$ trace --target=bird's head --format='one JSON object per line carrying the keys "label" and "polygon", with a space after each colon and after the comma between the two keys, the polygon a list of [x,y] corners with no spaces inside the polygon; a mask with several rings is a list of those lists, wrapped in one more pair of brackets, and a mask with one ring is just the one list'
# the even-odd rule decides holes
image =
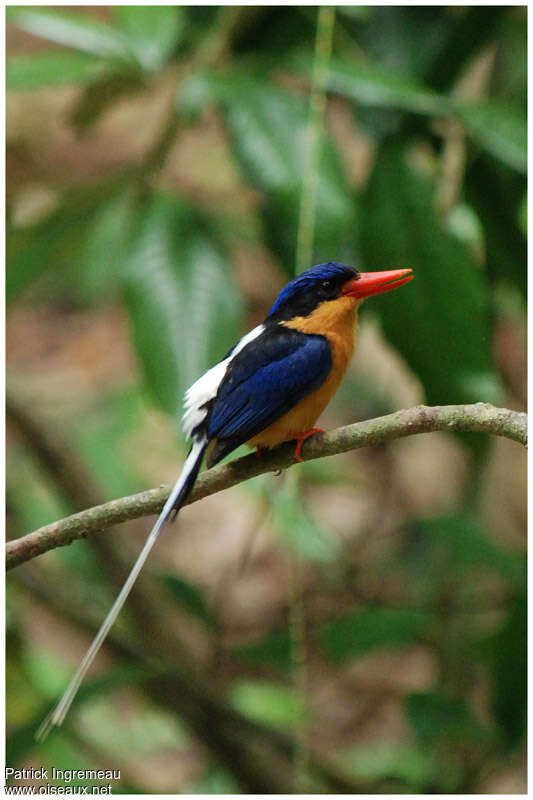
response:
{"label": "bird's head", "polygon": [[342,305],[357,306],[364,298],[384,293],[396,288],[411,280],[413,274],[411,269],[401,269],[363,273],[352,267],[338,262],[327,262],[308,269],[289,282],[280,293],[269,313],[267,320],[274,322],[283,322],[299,317],[308,317],[322,304],[343,300]]}

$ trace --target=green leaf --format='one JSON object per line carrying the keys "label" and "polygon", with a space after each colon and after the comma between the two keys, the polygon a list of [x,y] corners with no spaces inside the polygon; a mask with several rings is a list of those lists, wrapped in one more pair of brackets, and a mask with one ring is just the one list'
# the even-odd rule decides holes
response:
{"label": "green leaf", "polygon": [[522,175],[510,169],[486,153],[473,162],[469,167],[465,184],[465,194],[481,221],[484,233],[486,268],[491,284],[504,283],[512,283],[521,293],[525,300],[527,293],[527,242],[523,232],[517,224],[516,211],[526,187],[526,182]]}
{"label": "green leaf", "polygon": [[134,50],[137,60],[145,71],[152,71],[161,68],[166,62],[180,40],[184,28],[183,9],[179,6],[158,6],[154,5],[124,6],[120,5],[113,7],[121,29],[125,33],[130,47]]}
{"label": "green leaf", "polygon": [[431,184],[409,166],[401,149],[391,143],[381,149],[362,204],[362,242],[366,266],[369,270],[396,267],[411,267],[414,271],[414,279],[396,292],[372,300],[372,308],[381,312],[383,329],[388,339],[400,352],[423,383],[429,404],[466,403],[479,401],[498,402],[499,386],[492,364],[488,289],[486,277],[473,260],[467,248],[440,225],[433,208],[433,194]]}
{"label": "green leaf", "polygon": [[258,641],[232,648],[231,652],[240,661],[253,664],[267,664],[278,668],[284,671],[288,671],[291,667],[291,642],[290,633],[288,628],[283,628],[269,633]]}
{"label": "green leaf", "polygon": [[425,87],[414,79],[406,78],[404,74],[387,70],[382,67],[364,62],[346,63],[339,60],[333,60],[328,71],[328,89],[359,103],[375,107],[392,108],[427,115],[435,115],[446,114],[449,110],[449,102],[447,98]]}
{"label": "green leaf", "polygon": [[222,769],[215,764],[208,766],[204,773],[190,783],[180,789],[185,794],[213,795],[236,794],[240,793],[240,788],[237,782],[228,771]]}
{"label": "green leaf", "polygon": [[446,228],[452,234],[467,247],[473,258],[478,261],[482,260],[484,251],[484,244],[483,229],[480,220],[472,207],[465,203],[459,203],[452,208],[448,214],[445,222]]}
{"label": "green leaf", "polygon": [[[296,239],[307,136],[308,104],[306,99],[253,79],[229,74],[222,78],[205,76],[201,80],[198,75],[182,88],[186,111],[189,115],[197,112],[198,103],[210,98],[219,104],[224,114],[235,157],[247,181],[263,193],[261,212],[268,243],[272,250],[282,261],[289,275],[294,272]],[[351,263],[358,259],[357,216],[355,203],[332,140],[327,134],[322,142],[318,178],[314,249],[311,263],[334,259]],[[182,108],[181,93],[178,99],[178,108]]]}
{"label": "green leaf", "polygon": [[[139,485],[139,479],[142,475],[143,456],[139,453],[138,460],[123,457],[125,449],[136,447],[131,441],[145,421],[141,413],[142,403],[142,394],[136,384],[126,386],[120,385],[111,392],[101,392],[96,404],[71,425],[71,432],[77,450],[105,497],[118,497],[132,493]],[[74,552],[74,548],[68,548],[64,552]]]}
{"label": "green leaf", "polygon": [[312,561],[323,563],[331,563],[337,561],[340,554],[340,544],[338,540],[317,522],[313,515],[302,507],[302,497],[286,484],[275,492],[272,498],[272,507],[274,522],[281,535],[281,540],[290,551]]}
{"label": "green leaf", "polygon": [[24,532],[28,532],[63,518],[73,511],[72,507],[57,494],[50,484],[49,475],[44,475],[40,465],[25,449],[10,448],[11,460],[9,471],[9,481],[7,486],[8,504],[12,510],[17,523],[17,530]]}
{"label": "green leaf", "polygon": [[200,73],[196,73],[186,78],[180,87],[175,99],[176,110],[182,120],[186,122],[197,121],[205,106],[210,103],[214,103],[214,95],[213,88],[211,84],[204,74]]}
{"label": "green leaf", "polygon": [[384,6],[373,6],[374,12],[366,25],[358,27],[355,43],[374,63],[379,64],[387,70],[412,79],[424,80],[445,44],[450,26],[448,9],[442,7]]}
{"label": "green leaf", "polygon": [[35,733],[43,720],[50,709],[50,700],[46,702],[30,722],[16,727],[9,726],[9,731],[6,736],[5,751],[6,765],[10,766],[22,762],[27,753],[32,751],[36,747]]}
{"label": "green leaf", "polygon": [[75,770],[71,781],[67,782],[59,771],[50,781],[53,786],[57,787],[56,792],[63,794],[70,786],[70,792],[80,792],[80,786],[86,786],[89,793],[89,781],[77,777],[76,771],[90,769],[91,762],[88,754],[83,752],[74,739],[62,732],[48,738],[45,744],[46,758],[44,764],[53,775],[51,766],[59,765],[63,768]]}
{"label": "green leaf", "polygon": [[464,124],[469,135],[482,147],[494,156],[512,168],[526,175],[527,169],[527,119],[517,108],[493,102],[483,104],[461,105],[456,106],[455,113]]}
{"label": "green leaf", "polygon": [[117,104],[119,99],[139,92],[146,87],[142,74],[137,72],[127,72],[119,73],[115,72],[104,75],[86,86],[70,115],[70,120],[79,135],[96,122],[103,113]]}
{"label": "green leaf", "polygon": [[524,737],[526,726],[527,689],[527,599],[525,591],[519,591],[512,600],[509,613],[497,633],[490,640],[490,658],[493,679],[491,697],[494,713],[509,746],[514,746]]}
{"label": "green leaf", "polygon": [[527,6],[505,8],[506,16],[504,24],[500,26],[498,38],[498,68],[494,75],[495,93],[500,97],[505,98],[505,102],[517,103],[525,110],[527,105],[528,83],[528,41]]}
{"label": "green leaf", "polygon": [[517,219],[518,225],[524,237],[527,238],[527,232],[528,208],[528,204],[527,191],[523,197],[518,210]]}
{"label": "green leaf", "polygon": [[183,578],[176,575],[164,575],[163,580],[164,584],[176,603],[178,605],[193,616],[205,623],[213,629],[217,628],[218,624],[215,614],[209,607],[202,591],[198,588]]}
{"label": "green leaf", "polygon": [[[433,59],[427,77],[428,82],[436,88],[451,91],[460,83],[462,78],[471,69],[475,59],[484,57],[481,54],[496,43],[499,51],[502,43],[502,35],[509,17],[516,10],[504,5],[469,5],[460,8],[441,7],[443,22],[438,44],[437,57]],[[497,72],[501,74],[501,57],[498,51],[498,67]],[[420,7],[421,13],[428,10]],[[404,9],[409,14],[410,8]]]}
{"label": "green leaf", "polygon": [[132,229],[136,222],[134,195],[130,191],[124,190],[116,193],[101,203],[87,226],[86,235],[78,261],[77,282],[77,289],[82,297],[90,301],[113,302],[121,286],[122,274],[120,266],[129,251]]}
{"label": "green leaf", "polygon": [[335,12],[351,20],[358,21],[365,21],[370,18],[374,10],[372,6],[361,5],[355,6],[339,5]]}
{"label": "green leaf", "polygon": [[[122,759],[127,752],[135,753],[137,758],[142,759],[156,753],[170,749],[174,752],[189,749],[191,741],[184,723],[181,718],[168,709],[152,705],[148,699],[136,698],[135,711],[127,725],[123,725],[123,715],[119,705],[110,703],[104,691],[99,696],[95,696],[90,703],[84,704],[79,715],[80,725],[86,733],[88,743],[94,742],[101,752],[106,752],[109,761]],[[118,725],[121,725],[121,735],[117,738],[116,731]],[[132,678],[132,685],[139,681],[134,672]],[[145,672],[144,679],[148,678],[149,673]]]}
{"label": "green leaf", "polygon": [[404,609],[377,608],[373,609],[358,608],[342,617],[329,622],[322,626],[319,632],[319,641],[327,656],[337,663],[342,663],[354,656],[379,648],[401,647],[419,640],[428,622],[428,615],[421,612]]}
{"label": "green leaf", "polygon": [[108,184],[77,187],[66,192],[57,208],[36,224],[25,228],[7,228],[7,256],[6,295],[8,302],[13,301],[24,288],[48,270],[54,270],[59,274],[63,269],[67,273],[69,286],[72,289],[72,271],[76,266],[87,236],[87,232],[100,208],[116,190],[116,182]]}
{"label": "green leaf", "polygon": [[23,659],[24,667],[32,682],[43,696],[50,701],[56,699],[60,693],[64,688],[66,681],[68,681],[70,669],[65,663],[64,659],[60,658],[49,651],[40,647],[32,647],[24,652]]}
{"label": "green leaf", "polygon": [[456,574],[461,570],[489,569],[497,573],[517,587],[525,585],[526,576],[522,559],[502,548],[492,541],[486,531],[475,520],[463,515],[456,515],[416,521],[415,526],[419,532],[430,537],[437,547],[444,548],[448,556],[450,569]]}
{"label": "green leaf", "polygon": [[134,343],[142,364],[148,388],[160,406],[177,419],[181,418],[183,393],[190,384],[210,366],[224,355],[237,336],[241,307],[240,296],[231,276],[225,253],[209,221],[189,206],[173,197],[157,193],[140,209],[136,234],[132,236],[131,248],[123,268],[123,281],[127,306],[130,315]]}
{"label": "green leaf", "polygon": [[108,62],[86,54],[67,51],[46,51],[30,56],[14,56],[9,58],[6,63],[6,89],[31,90],[47,86],[54,86],[90,83],[107,71],[109,67]]}
{"label": "green leaf", "polygon": [[264,680],[241,679],[235,682],[230,688],[229,697],[231,704],[239,711],[258,723],[277,728],[285,729],[296,724],[304,716],[304,707],[293,688]]}
{"label": "green leaf", "polygon": [[392,741],[375,743],[353,747],[343,751],[339,757],[339,762],[347,773],[358,779],[365,779],[370,781],[385,780],[392,778],[404,781],[413,791],[417,791],[434,779],[437,773],[437,768],[433,757],[416,744],[406,745]]}
{"label": "green leaf", "polygon": [[480,725],[468,708],[464,700],[447,697],[443,692],[438,691],[415,693],[406,696],[406,710],[408,718],[416,733],[417,737],[422,745],[429,748],[434,748],[437,742],[448,739],[452,741],[457,748],[466,743],[478,743],[482,740],[487,738],[488,731]]}
{"label": "green leaf", "polygon": [[131,67],[136,66],[136,61],[125,36],[119,31],[106,24],[97,21],[83,13],[73,13],[44,11],[21,7],[17,8],[11,7],[9,15],[9,21],[26,32],[47,40],[79,51],[115,61]]}
{"label": "green leaf", "polygon": [[[48,653],[38,649],[23,660],[34,684],[47,698],[27,724],[20,726],[10,733],[6,741],[6,761],[9,765],[20,763],[28,751],[36,748],[35,734],[50,709],[50,701],[55,701],[71,676],[72,666],[66,667],[63,661],[51,657]],[[76,698],[75,708],[80,708],[88,698],[101,698],[103,693],[125,686],[139,684],[151,677],[169,676],[159,669],[150,672],[147,668],[135,666],[119,667],[94,680],[84,683],[80,688]],[[59,739],[69,739],[69,735],[57,728],[50,736],[45,745],[48,753],[49,746]],[[49,670],[56,670],[55,680]],[[44,665],[44,675],[40,674],[42,665]],[[57,765],[64,762],[51,761]],[[52,689],[56,683],[58,688]]]}

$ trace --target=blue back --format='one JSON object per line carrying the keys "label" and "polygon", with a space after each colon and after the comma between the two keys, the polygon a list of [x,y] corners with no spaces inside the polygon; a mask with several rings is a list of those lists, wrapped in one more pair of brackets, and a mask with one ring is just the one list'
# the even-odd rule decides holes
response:
{"label": "blue back", "polygon": [[325,337],[305,334],[282,325],[266,326],[264,333],[247,345],[232,361],[215,399],[209,416],[207,432],[208,438],[231,439],[231,446],[228,451],[249,440],[293,407],[303,398],[319,387],[329,375],[332,363],[330,347]]}

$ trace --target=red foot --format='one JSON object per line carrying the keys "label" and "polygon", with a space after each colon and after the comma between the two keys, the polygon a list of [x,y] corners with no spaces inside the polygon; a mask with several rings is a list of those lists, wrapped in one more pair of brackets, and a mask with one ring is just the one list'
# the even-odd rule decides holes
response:
{"label": "red foot", "polygon": [[255,453],[256,457],[261,457],[263,454],[266,448],[261,446],[256,446],[255,449]]}
{"label": "red foot", "polygon": [[299,462],[303,462],[304,460],[301,455],[301,449],[303,444],[305,440],[311,436],[316,433],[322,433],[326,432],[322,429],[317,428],[313,428],[309,430],[300,434],[295,437],[297,444],[295,451],[296,458]]}

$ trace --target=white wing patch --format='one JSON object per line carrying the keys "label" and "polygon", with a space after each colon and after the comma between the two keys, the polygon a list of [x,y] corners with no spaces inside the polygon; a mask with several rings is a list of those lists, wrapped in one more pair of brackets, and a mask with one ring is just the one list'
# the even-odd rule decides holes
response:
{"label": "white wing patch", "polygon": [[225,376],[228,366],[235,356],[248,344],[263,333],[265,327],[261,324],[253,329],[247,334],[241,338],[231,353],[227,358],[215,365],[202,375],[185,393],[184,404],[185,412],[182,419],[182,427],[187,438],[191,437],[195,428],[203,422],[208,412],[204,406],[216,396],[220,385]]}

